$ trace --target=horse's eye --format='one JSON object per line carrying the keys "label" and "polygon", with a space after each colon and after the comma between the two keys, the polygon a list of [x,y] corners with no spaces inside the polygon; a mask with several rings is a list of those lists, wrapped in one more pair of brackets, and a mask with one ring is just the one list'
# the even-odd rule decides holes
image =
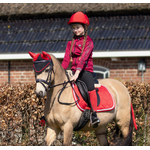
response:
{"label": "horse's eye", "polygon": [[49,72],[49,69],[46,69],[45,72]]}

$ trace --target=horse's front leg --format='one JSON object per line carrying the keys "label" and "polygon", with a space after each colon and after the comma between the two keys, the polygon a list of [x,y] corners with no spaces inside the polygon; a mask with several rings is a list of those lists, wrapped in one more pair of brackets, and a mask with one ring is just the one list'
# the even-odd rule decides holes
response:
{"label": "horse's front leg", "polygon": [[70,146],[71,144],[73,131],[73,127],[71,123],[66,123],[64,126],[64,140],[63,145],[66,146]]}
{"label": "horse's front leg", "polygon": [[45,139],[45,144],[48,146],[50,146],[54,141],[59,133],[59,130],[55,129],[55,130],[49,127],[47,127],[47,133]]}

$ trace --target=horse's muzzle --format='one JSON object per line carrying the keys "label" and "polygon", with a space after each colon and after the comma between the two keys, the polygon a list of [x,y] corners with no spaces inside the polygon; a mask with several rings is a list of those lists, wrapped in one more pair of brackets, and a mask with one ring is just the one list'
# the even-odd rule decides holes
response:
{"label": "horse's muzzle", "polygon": [[36,91],[36,93],[37,97],[42,98],[40,97],[44,97],[43,91],[41,91],[37,93]]}

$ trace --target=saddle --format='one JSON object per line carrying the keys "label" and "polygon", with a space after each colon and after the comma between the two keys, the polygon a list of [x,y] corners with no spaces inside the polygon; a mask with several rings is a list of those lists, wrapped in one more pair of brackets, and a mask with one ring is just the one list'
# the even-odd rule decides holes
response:
{"label": "saddle", "polygon": [[[89,108],[90,106],[89,102],[90,100],[87,87],[85,83],[82,81],[78,79],[76,82],[76,84],[80,93],[84,100],[88,105]],[[98,88],[96,88],[97,100],[97,107],[100,103],[100,98],[98,94]],[[98,83],[97,79],[94,80],[96,84]]]}

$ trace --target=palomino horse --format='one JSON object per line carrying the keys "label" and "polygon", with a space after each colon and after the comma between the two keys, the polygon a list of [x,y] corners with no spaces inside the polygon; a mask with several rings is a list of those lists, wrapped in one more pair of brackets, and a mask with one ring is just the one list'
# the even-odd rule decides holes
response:
{"label": "palomino horse", "polygon": [[[35,91],[38,96],[43,97],[47,94],[47,99],[45,104],[44,115],[46,120],[48,124],[46,138],[45,136],[46,145],[51,145],[56,138],[60,131],[64,131],[64,138],[63,145],[71,145],[73,130],[75,128],[79,121],[82,113],[75,104],[72,92],[72,88],[71,84],[67,83],[68,79],[65,71],[58,60],[52,55],[50,55],[43,51],[41,54],[35,54],[29,51],[29,53],[33,59],[34,63],[35,76],[36,80],[36,89]],[[106,134],[106,127],[110,122],[114,120],[121,131],[122,135],[124,139],[124,144],[131,145],[132,143],[132,132],[133,124],[131,112],[131,99],[126,87],[120,82],[116,80],[112,79],[103,79],[98,82],[108,88],[115,100],[115,107],[113,110],[105,112],[100,112],[96,114],[100,120],[100,122],[97,128],[93,128],[90,123],[90,120],[80,131],[90,131],[94,130],[96,135],[99,142],[102,146],[108,145]],[[45,65],[39,67],[37,63],[42,63]],[[61,92],[61,95],[58,94]],[[64,87],[65,84],[65,89]]]}

